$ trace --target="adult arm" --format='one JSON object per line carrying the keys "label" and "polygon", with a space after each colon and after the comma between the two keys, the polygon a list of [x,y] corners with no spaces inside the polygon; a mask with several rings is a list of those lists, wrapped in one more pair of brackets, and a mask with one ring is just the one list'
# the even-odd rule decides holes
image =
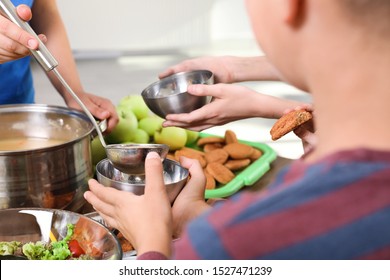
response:
{"label": "adult arm", "polygon": [[[111,101],[105,98],[88,93],[84,89],[81,82],[64,25],[62,20],[55,0],[35,0],[32,10],[33,14],[31,25],[36,32],[45,34],[48,39],[46,45],[47,47],[59,63],[57,69],[73,90],[83,102],[94,116],[101,120],[108,119],[108,127],[107,132],[111,131],[115,126],[119,120],[114,106]],[[64,99],[65,102],[70,108],[81,109],[79,105],[55,76],[53,73],[49,72],[48,77],[54,86]]]}
{"label": "adult arm", "polygon": [[280,80],[280,76],[277,70],[268,60],[265,56],[244,57],[228,56],[208,56],[185,60],[180,63],[170,67],[163,71],[159,76],[159,78],[163,78],[172,74],[185,71],[198,70],[206,69],[214,73],[215,83],[234,83],[248,81],[272,80],[276,81]]}

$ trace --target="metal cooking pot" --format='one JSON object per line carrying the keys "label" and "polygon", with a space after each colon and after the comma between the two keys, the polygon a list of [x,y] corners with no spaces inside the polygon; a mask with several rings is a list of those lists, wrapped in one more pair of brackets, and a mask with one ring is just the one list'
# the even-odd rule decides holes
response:
{"label": "metal cooking pot", "polygon": [[44,148],[8,151],[0,150],[0,209],[23,207],[34,207],[64,209],[78,211],[85,203],[83,194],[87,188],[87,180],[93,176],[91,153],[91,140],[94,129],[92,124],[84,113],[64,107],[34,104],[26,105],[6,105],[0,106],[0,140],[24,138],[37,138],[58,140],[62,143]]}

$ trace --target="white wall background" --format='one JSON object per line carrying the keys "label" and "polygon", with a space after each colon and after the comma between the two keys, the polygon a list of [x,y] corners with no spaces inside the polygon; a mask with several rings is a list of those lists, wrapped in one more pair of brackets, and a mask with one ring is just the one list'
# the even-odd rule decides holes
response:
{"label": "white wall background", "polygon": [[248,21],[243,0],[199,0],[195,1],[185,0],[114,0],[110,1],[104,0],[57,0],[74,51],[117,51],[144,52],[168,50],[202,46],[219,40],[250,39],[252,35]]}
{"label": "white wall background", "polygon": [[253,39],[252,31],[247,14],[244,0],[214,0],[214,4],[212,8],[211,15],[211,39],[215,41],[224,40],[232,40],[241,39],[245,40],[249,39]]}

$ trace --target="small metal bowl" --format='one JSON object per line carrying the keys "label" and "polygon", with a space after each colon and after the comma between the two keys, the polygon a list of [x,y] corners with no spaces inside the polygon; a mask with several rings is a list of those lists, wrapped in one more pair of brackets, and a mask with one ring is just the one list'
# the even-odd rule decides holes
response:
{"label": "small metal bowl", "polygon": [[164,159],[169,151],[169,146],[164,144],[111,144],[106,147],[106,151],[107,157],[110,161],[115,167],[117,169],[124,173],[135,175],[141,175],[145,173],[145,160],[148,153],[153,151],[158,153],[162,160]]}
{"label": "small metal bowl", "polygon": [[213,73],[207,70],[194,70],[196,71],[177,73],[152,84],[143,90],[141,94],[149,109],[157,115],[164,118],[169,114],[189,113],[205,105],[211,101],[211,96],[197,96],[189,94],[187,91],[188,86],[192,84],[214,84],[214,78]]}
{"label": "small metal bowl", "polygon": [[86,253],[93,252],[95,259],[113,259],[118,260],[122,259],[123,254],[120,243],[115,235],[106,227],[100,223],[86,216],[70,211],[54,209],[36,208],[15,208],[0,210],[0,240],[5,242],[16,241],[24,243],[41,241],[46,243],[50,243],[54,237],[58,241],[63,239],[67,233],[67,225],[71,223],[75,225],[73,238],[78,239],[80,238],[86,242],[80,244]]}
{"label": "small metal bowl", "polygon": [[[145,175],[133,175],[124,173],[115,168],[108,159],[104,159],[96,165],[97,180],[103,185],[107,187],[112,187],[121,190],[131,192],[137,195],[141,195],[144,194],[145,180]],[[173,203],[177,196],[185,185],[189,174],[188,170],[184,168],[176,161],[165,159],[163,162],[163,170],[164,180],[170,202]]]}

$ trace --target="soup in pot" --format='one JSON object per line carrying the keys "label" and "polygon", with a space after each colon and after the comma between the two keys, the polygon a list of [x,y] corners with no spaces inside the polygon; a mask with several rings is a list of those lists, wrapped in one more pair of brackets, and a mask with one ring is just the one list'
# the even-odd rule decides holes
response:
{"label": "soup in pot", "polygon": [[13,151],[32,150],[36,149],[45,148],[61,144],[66,142],[65,140],[53,139],[41,138],[22,137],[18,138],[6,139],[1,139],[0,142],[0,151]]}

